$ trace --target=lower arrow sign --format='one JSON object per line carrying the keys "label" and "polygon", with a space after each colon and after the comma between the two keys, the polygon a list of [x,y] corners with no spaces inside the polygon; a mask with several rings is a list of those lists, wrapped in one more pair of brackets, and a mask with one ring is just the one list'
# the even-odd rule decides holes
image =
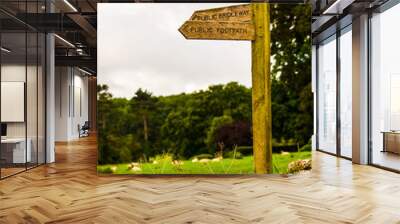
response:
{"label": "lower arrow sign", "polygon": [[254,27],[252,23],[242,22],[211,22],[191,21],[187,21],[178,29],[183,35],[186,39],[200,39],[223,40],[254,40],[255,36],[255,32]]}

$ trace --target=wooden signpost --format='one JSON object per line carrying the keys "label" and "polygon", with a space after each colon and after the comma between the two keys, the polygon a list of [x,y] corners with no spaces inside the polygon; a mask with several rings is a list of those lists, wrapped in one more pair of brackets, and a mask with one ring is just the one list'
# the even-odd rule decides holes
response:
{"label": "wooden signpost", "polygon": [[270,67],[270,28],[269,7],[269,3],[252,3],[254,4],[238,5],[227,7],[204,10],[195,11],[189,20],[184,23],[179,30],[186,39],[234,40],[245,40],[252,41],[252,117],[253,139],[253,151],[255,170],[256,174],[272,173],[272,157],[271,92]]}

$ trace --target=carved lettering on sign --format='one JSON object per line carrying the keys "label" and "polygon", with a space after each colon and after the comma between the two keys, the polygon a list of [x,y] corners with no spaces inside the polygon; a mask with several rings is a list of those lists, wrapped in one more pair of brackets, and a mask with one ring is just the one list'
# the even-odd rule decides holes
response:
{"label": "carved lettering on sign", "polygon": [[220,8],[209,9],[205,10],[199,10],[194,12],[190,19],[190,20],[195,21],[212,22],[210,21],[231,22],[250,22],[252,19],[252,13],[251,8],[249,4],[245,4],[247,5],[239,5]]}
{"label": "carved lettering on sign", "polygon": [[251,23],[233,22],[208,22],[190,21],[186,21],[179,30],[183,35],[187,39],[204,39],[227,40],[253,40],[255,33],[253,25]]}

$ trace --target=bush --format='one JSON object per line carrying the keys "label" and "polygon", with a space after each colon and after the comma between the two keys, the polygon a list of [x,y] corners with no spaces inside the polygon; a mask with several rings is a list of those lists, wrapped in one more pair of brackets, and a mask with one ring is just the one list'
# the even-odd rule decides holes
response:
{"label": "bush", "polygon": [[104,173],[108,174],[113,173],[113,172],[110,167],[105,167],[107,168],[99,168],[96,170],[100,173]]}
{"label": "bush", "polygon": [[215,142],[218,143],[223,143],[226,148],[233,148],[234,146],[243,145],[251,145],[252,143],[252,139],[251,126],[250,122],[246,121],[236,121],[236,122],[229,124],[224,125],[218,128],[216,132],[215,138]]}
{"label": "bush", "polygon": [[300,151],[311,151],[312,149],[312,147],[310,143],[309,143],[305,145],[300,148]]}
{"label": "bush", "polygon": [[225,159],[226,158],[232,158],[233,160],[235,154],[235,159],[242,159],[243,157],[243,156],[240,152],[236,151],[236,154],[234,151],[230,151],[224,154]]}
{"label": "bush", "polygon": [[237,148],[237,152],[239,152],[243,155],[252,155],[253,153],[253,147],[251,146],[238,146]]}
{"label": "bush", "polygon": [[279,144],[277,145],[273,145],[272,147],[272,151],[275,153],[279,153],[283,151],[288,152],[297,152],[298,150],[298,146],[296,145],[289,145]]}
{"label": "bush", "polygon": [[153,162],[156,161],[160,163],[168,163],[172,162],[174,158],[172,154],[166,153],[158,155],[154,158],[153,158],[149,160]]}
{"label": "bush", "polygon": [[207,136],[205,140],[206,145],[211,148],[212,147],[216,148],[215,147],[215,135],[217,130],[224,125],[233,123],[233,121],[232,117],[227,115],[225,115],[218,117],[214,117],[211,122],[211,125],[207,131]]}

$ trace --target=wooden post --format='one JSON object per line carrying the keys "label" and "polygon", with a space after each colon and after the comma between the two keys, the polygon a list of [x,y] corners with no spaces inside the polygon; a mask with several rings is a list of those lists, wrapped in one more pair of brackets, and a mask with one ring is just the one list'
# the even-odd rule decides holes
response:
{"label": "wooden post", "polygon": [[272,173],[272,152],[271,97],[270,62],[270,15],[268,3],[254,3],[250,4],[203,10],[195,11],[189,21],[187,21],[178,29],[186,39],[204,39],[227,40],[252,40],[252,113],[253,135],[253,152],[255,168],[255,173],[259,174]]}
{"label": "wooden post", "polygon": [[255,173],[258,174],[272,173],[272,150],[271,99],[270,59],[270,26],[269,3],[251,3],[253,14],[253,21],[255,29],[255,40],[252,41],[252,117],[253,139],[253,149],[255,169]]}

